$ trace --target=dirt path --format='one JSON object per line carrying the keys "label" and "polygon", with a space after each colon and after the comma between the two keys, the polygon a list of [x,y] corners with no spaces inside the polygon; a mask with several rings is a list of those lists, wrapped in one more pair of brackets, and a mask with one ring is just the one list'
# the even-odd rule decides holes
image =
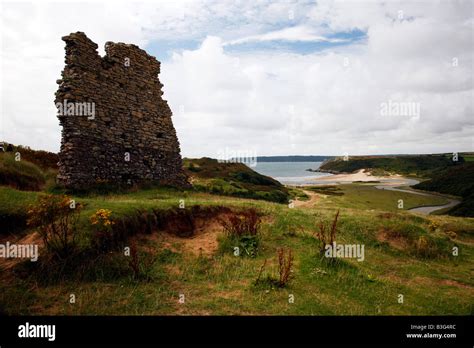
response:
{"label": "dirt path", "polygon": [[306,201],[298,200],[293,201],[295,209],[296,208],[313,208],[319,199],[321,199],[320,195],[317,194],[313,192],[305,190],[303,190],[304,193],[310,197],[310,199]]}
{"label": "dirt path", "polygon": [[[28,234],[19,238],[12,236],[5,236],[0,239],[0,244],[4,244],[8,241],[10,244],[23,245],[38,245],[40,250],[39,251],[41,255],[43,245],[43,241],[38,233],[39,232],[32,232]],[[11,269],[17,264],[25,260],[24,258],[0,258],[0,269],[7,270]]]}

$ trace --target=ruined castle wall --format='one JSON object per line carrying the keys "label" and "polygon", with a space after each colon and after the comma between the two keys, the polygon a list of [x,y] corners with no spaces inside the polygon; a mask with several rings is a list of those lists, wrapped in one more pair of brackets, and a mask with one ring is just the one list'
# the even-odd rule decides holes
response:
{"label": "ruined castle wall", "polygon": [[66,44],[66,65],[58,82],[59,86],[55,100],[62,129],[58,182],[69,188],[82,188],[103,182],[124,183],[132,184],[146,180],[151,180],[180,186],[188,184],[183,170],[179,144],[171,118],[172,113],[166,101],[162,99],[162,85],[159,80],[160,64],[156,59],[134,45],[107,42],[105,47],[106,55],[102,58],[97,52],[98,46],[83,33],[79,32],[63,37]]}

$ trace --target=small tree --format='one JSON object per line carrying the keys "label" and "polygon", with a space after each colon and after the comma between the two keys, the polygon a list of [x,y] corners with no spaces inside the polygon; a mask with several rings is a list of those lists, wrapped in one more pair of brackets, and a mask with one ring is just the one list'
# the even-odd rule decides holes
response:
{"label": "small tree", "polygon": [[76,226],[82,207],[80,204],[76,204],[71,198],[65,195],[54,195],[50,194],[40,196],[37,203],[28,209],[28,225],[37,228],[40,235],[47,249],[59,258],[66,258],[75,250],[77,243],[77,230]]}

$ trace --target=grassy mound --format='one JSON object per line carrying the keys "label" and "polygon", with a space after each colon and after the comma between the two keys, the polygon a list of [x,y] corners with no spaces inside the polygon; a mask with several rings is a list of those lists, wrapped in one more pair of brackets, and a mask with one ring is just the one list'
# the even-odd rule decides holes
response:
{"label": "grassy mound", "polygon": [[184,159],[183,164],[185,171],[191,179],[193,185],[197,190],[215,194],[245,198],[259,199],[281,203],[287,203],[290,198],[290,195],[287,188],[274,179],[260,174],[254,171],[242,163],[221,163],[217,160],[209,158],[203,158],[199,159]]}
{"label": "grassy mound", "polygon": [[457,216],[465,216],[474,217],[474,162],[466,162],[466,163],[435,173],[431,179],[427,181],[418,184],[414,187],[422,190],[433,191],[463,197],[463,201],[449,212],[449,214]]}

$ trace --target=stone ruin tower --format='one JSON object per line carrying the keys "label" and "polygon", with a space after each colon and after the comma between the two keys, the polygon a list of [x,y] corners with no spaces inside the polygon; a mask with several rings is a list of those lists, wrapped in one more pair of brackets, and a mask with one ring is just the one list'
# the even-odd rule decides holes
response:
{"label": "stone ruin tower", "polygon": [[66,65],[62,73],[55,101],[62,130],[62,136],[59,165],[58,182],[68,188],[84,188],[105,182],[124,184],[132,184],[145,181],[155,181],[176,186],[188,186],[187,178],[183,171],[179,144],[171,118],[172,113],[166,101],[162,99],[162,85],[159,80],[160,62],[135,45],[107,42],[105,46],[106,55],[102,58],[97,51],[98,46],[82,32],[76,32],[62,38],[66,43]]}

